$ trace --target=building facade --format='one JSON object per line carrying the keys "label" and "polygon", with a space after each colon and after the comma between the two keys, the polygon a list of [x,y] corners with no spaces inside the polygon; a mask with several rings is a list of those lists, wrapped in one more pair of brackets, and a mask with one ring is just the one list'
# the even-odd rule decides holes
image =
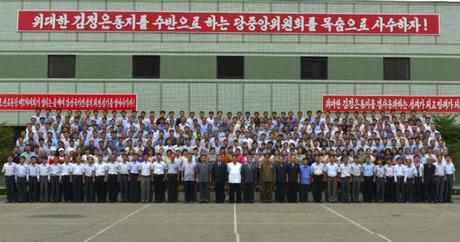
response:
{"label": "building facade", "polygon": [[[39,0],[2,0],[0,4],[0,87],[1,93],[45,94],[77,93],[92,94],[132,93],[138,95],[138,109],[148,111],[246,111],[304,111],[321,109],[321,95],[326,94],[367,95],[458,95],[460,88],[460,3],[450,2],[387,1],[273,1],[227,0],[223,1],[197,0],[135,0],[127,1],[105,0],[49,1]],[[94,10],[215,12],[334,13],[393,14],[440,14],[440,35],[334,35],[190,33],[49,33],[17,32],[17,10]],[[11,125],[24,125],[31,117],[32,112],[0,112],[0,119]],[[136,66],[143,61],[139,56],[152,57],[147,63],[155,66],[155,71],[149,75],[136,75],[142,72],[142,67]],[[59,66],[61,55],[70,56],[63,74],[53,69]],[[240,67],[227,73],[221,71],[224,64]],[[308,76],[304,69],[313,68],[315,76]],[[317,61],[319,66],[315,73]]]}

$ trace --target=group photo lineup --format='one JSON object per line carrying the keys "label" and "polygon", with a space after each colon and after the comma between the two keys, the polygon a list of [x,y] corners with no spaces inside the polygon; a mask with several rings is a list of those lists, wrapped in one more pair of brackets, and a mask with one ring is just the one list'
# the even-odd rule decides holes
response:
{"label": "group photo lineup", "polygon": [[4,0],[0,5],[0,242],[152,242],[287,242],[291,241],[346,242],[408,242],[459,241],[460,233],[460,117],[460,0]]}

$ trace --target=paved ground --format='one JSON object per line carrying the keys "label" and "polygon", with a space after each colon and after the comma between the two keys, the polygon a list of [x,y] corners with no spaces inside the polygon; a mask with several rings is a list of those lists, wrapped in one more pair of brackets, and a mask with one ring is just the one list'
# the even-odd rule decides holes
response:
{"label": "paved ground", "polygon": [[0,242],[13,241],[144,241],[302,241],[454,241],[460,241],[460,200],[452,204],[313,204],[213,204],[120,204],[52,204],[12,204],[0,203]]}

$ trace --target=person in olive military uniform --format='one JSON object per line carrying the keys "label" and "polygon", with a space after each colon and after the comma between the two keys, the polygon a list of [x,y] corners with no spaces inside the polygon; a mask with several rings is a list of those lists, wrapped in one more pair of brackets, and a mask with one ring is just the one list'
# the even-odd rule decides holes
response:
{"label": "person in olive military uniform", "polygon": [[265,159],[264,159],[262,164],[261,165],[261,180],[262,184],[261,197],[262,202],[268,203],[272,202],[272,196],[273,184],[275,181],[276,176],[275,169],[274,160],[270,159],[269,154],[265,154]]}

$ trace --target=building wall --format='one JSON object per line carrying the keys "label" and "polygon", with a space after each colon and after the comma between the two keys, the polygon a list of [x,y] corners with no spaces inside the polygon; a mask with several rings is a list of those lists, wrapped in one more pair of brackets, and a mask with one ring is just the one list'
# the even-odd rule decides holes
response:
{"label": "building wall", "polygon": [[[0,80],[0,90],[5,93],[134,93],[138,95],[139,110],[230,111],[304,111],[321,109],[321,94],[414,95],[458,95],[460,88],[460,3],[383,2],[303,1],[165,0],[100,1],[94,0],[46,0],[0,0]],[[440,14],[440,36],[370,36],[280,35],[120,33],[16,33],[16,12],[21,9],[28,10],[46,9],[60,10],[198,11],[265,12],[348,13],[415,13]],[[76,54],[76,79],[47,79],[47,58],[49,54]],[[216,79],[216,59],[218,55],[245,55],[245,78],[240,80]],[[161,55],[160,79],[132,79],[132,55]],[[300,80],[300,56],[328,56],[328,80]],[[400,57],[411,57],[411,81],[383,81],[383,57]],[[23,125],[32,115],[28,112],[0,112],[0,119],[14,125]]]}

